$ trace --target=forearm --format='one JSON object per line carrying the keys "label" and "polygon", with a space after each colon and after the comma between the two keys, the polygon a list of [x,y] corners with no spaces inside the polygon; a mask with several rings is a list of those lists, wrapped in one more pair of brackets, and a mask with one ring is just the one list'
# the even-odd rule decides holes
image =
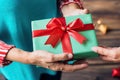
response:
{"label": "forearm", "polygon": [[6,43],[0,40],[0,65],[1,67],[9,64],[10,63],[12,62],[10,61],[15,61],[24,63],[28,63],[28,60],[29,56],[28,56],[30,52],[25,51],[15,48],[15,46],[6,44]]}
{"label": "forearm", "polygon": [[20,62],[23,63],[28,63],[29,52],[21,50],[21,49],[16,48],[12,48],[8,53],[6,57],[7,60]]}

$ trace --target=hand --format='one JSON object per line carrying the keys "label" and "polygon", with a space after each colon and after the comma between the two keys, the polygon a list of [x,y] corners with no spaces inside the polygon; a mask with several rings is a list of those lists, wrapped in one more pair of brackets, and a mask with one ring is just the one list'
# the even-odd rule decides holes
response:
{"label": "hand", "polygon": [[70,12],[67,12],[62,15],[64,16],[71,16],[83,14],[88,14],[90,12],[86,9],[75,9]]}
{"label": "hand", "polygon": [[69,60],[73,58],[73,55],[71,54],[61,53],[63,54],[54,54],[44,51],[36,51],[34,52],[29,53],[30,56],[29,57],[28,64],[32,64],[46,68],[56,71],[70,72],[73,71],[80,70],[87,67],[88,66],[87,62],[83,61],[78,61],[74,63],[76,64],[70,65],[66,63],[60,62],[64,60]]}
{"label": "hand", "polygon": [[99,47],[93,47],[92,50],[98,53],[103,60],[116,62],[120,62],[120,47],[109,48]]}
{"label": "hand", "polygon": [[89,13],[89,10],[85,9],[80,9],[80,8],[77,4],[73,3],[69,3],[71,4],[65,5],[63,6],[61,10],[63,14],[63,16],[72,16],[81,14],[85,14]]}
{"label": "hand", "polygon": [[82,60],[76,62],[72,65],[66,64],[68,63],[64,63],[61,61],[68,60],[69,60],[73,58],[73,55],[71,54],[61,53],[63,54],[54,54],[44,51],[39,50],[39,51],[30,52],[24,51],[20,49],[14,48],[12,48],[8,53],[6,57],[7,60],[15,61],[27,64],[30,64],[40,66],[46,68],[48,68],[52,70],[58,71],[69,72],[83,69],[87,67],[88,66],[87,62],[83,61],[84,60],[80,61]]}

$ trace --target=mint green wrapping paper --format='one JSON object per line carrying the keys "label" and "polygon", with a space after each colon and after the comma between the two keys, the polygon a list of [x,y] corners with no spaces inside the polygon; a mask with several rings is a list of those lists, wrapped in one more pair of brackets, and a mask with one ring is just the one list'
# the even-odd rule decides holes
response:
{"label": "mint green wrapping paper", "polygon": [[[97,46],[98,44],[97,42],[95,30],[88,30],[86,31],[80,31],[79,33],[85,37],[86,37],[87,41],[85,43],[81,44],[77,42],[74,38],[70,36],[72,48],[73,50],[74,57],[75,61],[77,59],[89,58],[93,58],[99,56],[96,53],[91,50],[91,49],[93,46]],[[34,37],[33,40],[33,50],[44,50],[50,52],[54,54],[62,54],[63,52],[63,51],[62,47],[61,42],[57,44],[58,45],[54,48],[50,45],[45,45],[45,43],[47,40],[49,36],[41,36],[37,37]],[[78,18],[80,18],[84,24],[89,24],[93,23],[92,19],[91,14],[83,14],[85,15],[81,15],[75,16],[65,17],[66,21],[66,24],[68,24],[73,21],[77,19]],[[38,20],[32,21],[32,31],[36,30],[45,29],[46,29],[46,26],[51,19],[45,19],[43,20]]]}

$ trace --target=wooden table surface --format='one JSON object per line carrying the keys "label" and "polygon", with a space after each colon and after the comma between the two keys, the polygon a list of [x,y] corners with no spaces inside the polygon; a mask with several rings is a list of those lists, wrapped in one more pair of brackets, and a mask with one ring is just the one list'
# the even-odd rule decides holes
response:
{"label": "wooden table surface", "polygon": [[[115,47],[119,47],[120,45],[120,0],[84,0],[85,2],[84,1],[84,6],[88,9],[89,9],[93,16],[94,23],[96,23],[96,22],[100,17],[103,21],[105,25],[106,24],[107,25],[109,29],[106,35],[101,34],[101,32],[97,30],[96,29],[97,34],[97,38],[98,38],[99,45],[103,46],[104,44],[104,46]],[[120,63],[116,63],[108,62],[103,61],[98,58],[94,59],[88,60],[89,64],[90,64],[88,68],[80,71],[69,73],[63,73],[62,76],[62,80],[120,80],[120,78],[112,78],[111,73],[112,75],[112,68],[120,67]]]}

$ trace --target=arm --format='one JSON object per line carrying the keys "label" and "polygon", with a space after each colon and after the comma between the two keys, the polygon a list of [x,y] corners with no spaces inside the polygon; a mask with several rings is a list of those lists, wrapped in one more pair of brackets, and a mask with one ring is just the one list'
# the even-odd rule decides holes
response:
{"label": "arm", "polygon": [[[73,58],[73,55],[71,54],[61,53],[63,54],[53,54],[49,52],[40,50],[31,52],[24,51],[22,50],[11,46],[1,41],[0,42],[0,43],[2,42],[2,44],[0,44],[0,53],[0,57],[3,59],[0,59],[0,64],[4,66],[6,65],[2,64],[7,62],[5,61],[15,61],[27,64],[30,64],[40,66],[46,68],[48,68],[52,70],[59,71],[69,72],[73,71],[80,70],[87,67],[87,63],[84,61],[77,61],[76,64],[72,65],[70,65],[66,63],[62,63],[59,61],[69,60]],[[3,57],[2,54],[3,54],[2,51],[5,51],[5,55]],[[9,48],[5,48],[4,44],[5,45],[7,45],[5,46]],[[81,64],[78,64],[79,63]]]}

